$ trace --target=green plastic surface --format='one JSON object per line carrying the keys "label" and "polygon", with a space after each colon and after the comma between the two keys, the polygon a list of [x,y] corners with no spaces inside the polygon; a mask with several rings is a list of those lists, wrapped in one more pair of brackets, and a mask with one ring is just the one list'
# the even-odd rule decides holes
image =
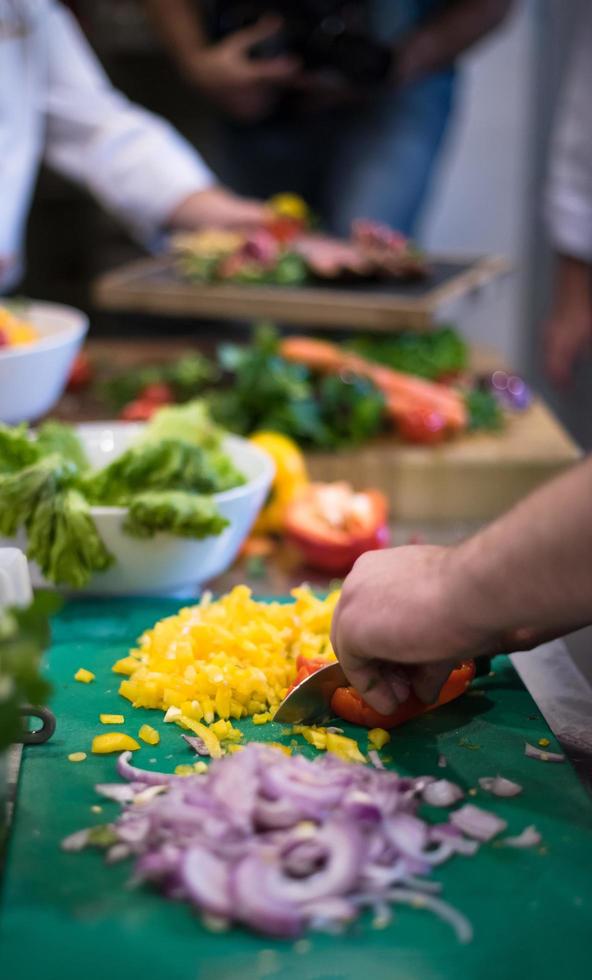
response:
{"label": "green plastic surface", "polygon": [[[513,834],[534,823],[543,835],[543,847],[519,852],[493,844],[484,845],[474,859],[458,857],[437,872],[446,898],[470,917],[476,934],[472,944],[461,947],[448,927],[426,912],[402,907],[388,928],[375,931],[367,918],[344,937],[311,935],[306,943],[270,941],[237,928],[225,934],[209,934],[188,906],[168,902],[147,888],[128,889],[129,865],[107,866],[97,851],[69,854],[60,851],[59,840],[77,829],[109,819],[118,806],[95,797],[93,783],[114,779],[115,756],[90,756],[91,739],[100,730],[99,711],[125,714],[124,730],[135,736],[144,720],[156,726],[163,736],[159,747],[144,746],[134,755],[137,765],[167,768],[192,759],[176,725],[163,725],[161,712],[135,710],[117,694],[119,678],[110,671],[111,665],[156,618],[175,612],[179,604],[166,600],[72,601],[56,620],[47,669],[54,685],[53,706],[59,720],[55,736],[47,745],[25,749],[16,816],[7,862],[0,920],[0,976],[12,980],[232,980],[392,980],[476,980],[568,977],[573,980],[591,977],[589,951],[592,928],[592,811],[589,799],[569,764],[545,764],[524,757],[524,739],[551,738],[551,751],[558,746],[506,657],[495,660],[493,675],[476,682],[473,693],[394,732],[391,744],[384,751],[401,773],[447,776],[469,790],[480,776],[501,773],[524,784],[524,794],[510,800],[494,800],[479,790],[473,801],[504,815]],[[243,725],[253,738],[281,739],[283,728]],[[97,673],[90,686],[74,682],[73,675],[81,665]],[[75,750],[90,753],[84,763],[71,764],[66,757]],[[448,758],[447,769],[436,766],[441,752]],[[102,813],[90,810],[100,803]]]}

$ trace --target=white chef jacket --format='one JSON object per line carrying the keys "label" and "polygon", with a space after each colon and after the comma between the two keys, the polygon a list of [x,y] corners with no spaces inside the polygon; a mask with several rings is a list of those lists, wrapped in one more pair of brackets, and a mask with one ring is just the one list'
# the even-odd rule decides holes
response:
{"label": "white chef jacket", "polygon": [[149,242],[165,224],[170,214],[185,197],[213,183],[215,178],[196,152],[168,123],[133,104],[113,88],[70,12],[54,0],[0,0],[0,291],[16,283],[21,274],[24,231],[37,172],[42,160],[54,169],[85,186],[138,237]]}
{"label": "white chef jacket", "polygon": [[563,91],[561,95],[552,143],[547,190],[546,211],[553,243],[557,251],[592,263],[592,0],[580,0],[574,25],[574,35],[567,68]]}

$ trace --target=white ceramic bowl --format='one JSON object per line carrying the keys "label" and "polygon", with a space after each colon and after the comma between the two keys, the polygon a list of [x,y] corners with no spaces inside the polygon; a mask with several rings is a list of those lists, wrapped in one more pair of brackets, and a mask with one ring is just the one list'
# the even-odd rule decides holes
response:
{"label": "white ceramic bowl", "polygon": [[[230,435],[224,439],[224,448],[247,481],[244,485],[213,496],[221,513],[230,523],[219,536],[195,540],[160,533],[149,539],[133,538],[123,531],[126,510],[120,507],[97,506],[90,509],[99,533],[115,561],[110,570],[94,575],[84,593],[96,595],[151,595],[183,592],[187,594],[226,570],[231,565],[267,497],[274,475],[274,466],[269,456],[246,440]],[[82,424],[77,429],[93,468],[100,468],[121,454],[135,441],[144,426],[140,423],[107,422]],[[45,585],[38,569],[32,565],[33,585]]]}
{"label": "white ceramic bowl", "polygon": [[31,301],[23,310],[23,317],[33,323],[40,335],[39,340],[31,344],[0,349],[0,421],[11,424],[38,419],[52,408],[64,390],[73,361],[82,343],[88,329],[88,319],[83,312],[64,305]]}

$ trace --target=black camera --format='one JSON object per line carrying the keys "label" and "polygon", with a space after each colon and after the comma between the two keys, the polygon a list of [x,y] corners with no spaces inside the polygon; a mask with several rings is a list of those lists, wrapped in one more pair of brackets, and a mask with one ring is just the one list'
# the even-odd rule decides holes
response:
{"label": "black camera", "polygon": [[283,25],[272,38],[255,46],[250,54],[255,58],[268,58],[283,54],[292,54],[298,57],[307,71],[332,70],[354,84],[366,86],[380,85],[387,77],[392,67],[392,53],[390,49],[372,38],[368,25],[367,4],[358,0],[262,0],[215,0],[210,4],[211,18],[211,33],[214,39],[220,39],[254,23],[266,14],[280,17]]}

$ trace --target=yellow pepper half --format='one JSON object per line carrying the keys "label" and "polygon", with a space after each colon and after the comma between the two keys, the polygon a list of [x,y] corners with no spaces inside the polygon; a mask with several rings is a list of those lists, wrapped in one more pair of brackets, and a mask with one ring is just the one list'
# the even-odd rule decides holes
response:
{"label": "yellow pepper half", "polygon": [[295,442],[289,438],[279,433],[262,431],[254,434],[250,441],[269,455],[274,462],[276,471],[268,501],[259,515],[253,530],[255,534],[277,533],[282,531],[284,514],[287,507],[299,492],[309,481],[304,456]]}
{"label": "yellow pepper half", "polygon": [[269,205],[275,213],[280,216],[304,223],[308,223],[310,216],[309,208],[303,198],[296,194],[292,193],[278,193],[269,200]]}

